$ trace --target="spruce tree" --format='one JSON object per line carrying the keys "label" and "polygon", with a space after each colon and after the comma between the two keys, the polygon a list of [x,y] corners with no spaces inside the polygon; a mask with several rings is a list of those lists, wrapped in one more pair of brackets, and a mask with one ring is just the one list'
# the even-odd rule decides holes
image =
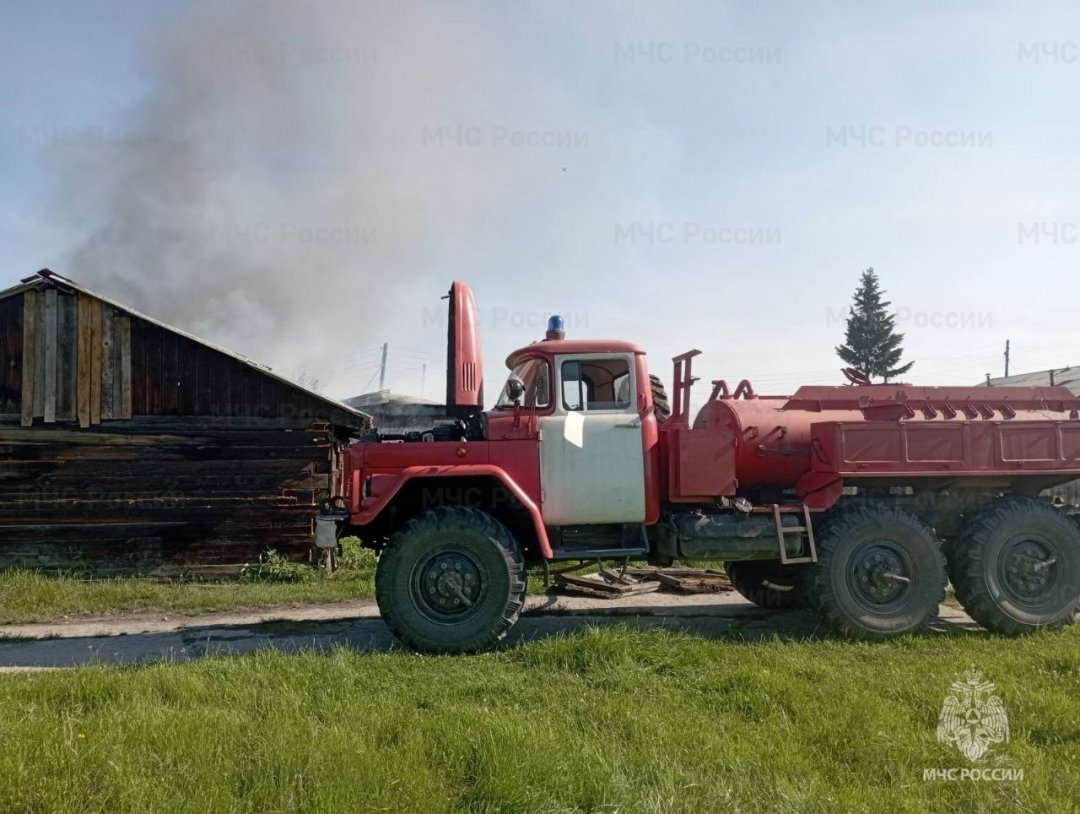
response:
{"label": "spruce tree", "polygon": [[845,344],[836,347],[836,352],[845,363],[872,377],[881,377],[887,384],[892,377],[904,374],[913,367],[914,361],[901,366],[903,335],[895,330],[895,315],[887,310],[890,302],[883,300],[884,292],[880,287],[878,276],[872,267],[862,273],[859,287],[855,291],[846,326]]}

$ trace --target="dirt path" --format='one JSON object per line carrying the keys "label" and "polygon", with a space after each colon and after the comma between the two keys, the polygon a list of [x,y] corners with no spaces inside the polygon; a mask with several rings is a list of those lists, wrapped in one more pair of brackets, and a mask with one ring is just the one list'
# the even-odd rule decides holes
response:
{"label": "dirt path", "polygon": [[[376,653],[401,647],[378,617],[374,601],[358,600],[327,605],[184,616],[156,613],[59,623],[0,626],[0,672],[70,667],[93,664],[138,664],[162,660],[188,661],[212,654],[238,654],[268,648],[285,652],[324,651],[343,646]],[[708,638],[751,640],[778,636],[795,640],[829,636],[812,612],[765,612],[734,594],[680,596],[661,592],[614,600],[558,596],[529,597],[525,613],[508,637],[511,644],[577,631],[586,626],[620,624],[645,629],[677,630]],[[934,633],[955,635],[979,629],[962,611],[942,605]]]}
{"label": "dirt path", "polygon": [[[193,615],[162,612],[137,612],[77,617],[59,622],[0,625],[0,639],[35,639],[92,637],[169,632],[192,628],[231,626],[249,626],[272,622],[312,622],[379,618],[379,612],[373,599],[359,599],[332,603],[215,612]],[[600,599],[552,594],[527,597],[525,614],[615,614],[682,615],[708,613],[714,608],[721,608],[727,613],[765,613],[734,593],[684,595],[656,592],[616,600]]]}

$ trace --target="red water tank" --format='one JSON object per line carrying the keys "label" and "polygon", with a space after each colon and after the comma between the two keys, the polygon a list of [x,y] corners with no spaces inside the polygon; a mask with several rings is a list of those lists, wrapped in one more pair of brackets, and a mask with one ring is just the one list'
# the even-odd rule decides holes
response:
{"label": "red water tank", "polygon": [[707,402],[698,413],[692,429],[732,435],[735,447],[734,468],[739,487],[777,486],[783,488],[792,487],[810,467],[811,424],[818,421],[840,421],[863,420],[863,413],[857,410],[831,410],[820,412],[784,408],[792,400],[788,397],[760,397],[748,399],[721,398]]}
{"label": "red water tank", "polygon": [[748,398],[718,397],[706,402],[694,420],[693,429],[713,432],[734,439],[734,473],[739,489],[767,486],[783,488],[794,487],[799,478],[810,469],[812,424],[823,422],[883,421],[1018,421],[1075,419],[1076,398],[1064,387],[945,387],[933,388],[904,385],[868,385],[860,386],[805,386],[791,396],[753,396]]}

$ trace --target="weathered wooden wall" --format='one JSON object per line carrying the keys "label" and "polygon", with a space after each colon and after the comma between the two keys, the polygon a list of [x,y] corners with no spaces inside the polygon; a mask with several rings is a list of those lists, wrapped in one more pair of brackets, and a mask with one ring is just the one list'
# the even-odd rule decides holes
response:
{"label": "weathered wooden wall", "polygon": [[255,561],[268,546],[300,558],[307,555],[317,501],[326,495],[333,462],[333,439],[328,429],[303,431],[265,428],[238,429],[222,421],[120,421],[92,432],[58,426],[34,428],[0,426],[0,446],[6,462],[0,470],[0,567],[87,568],[96,572],[134,572],[155,573],[196,572],[204,566]]}
{"label": "weathered wooden wall", "polygon": [[0,350],[5,362],[0,378],[0,420],[17,417],[25,427],[36,423],[76,422],[84,428],[106,421],[144,416],[226,416],[237,417],[329,420],[354,427],[358,420],[306,391],[281,380],[255,366],[159,324],[132,315],[92,296],[49,288],[45,290],[29,290],[0,300]]}
{"label": "weathered wooden wall", "polygon": [[0,416],[9,420],[18,420],[20,410],[22,386],[22,368],[23,354],[22,321],[23,295],[17,294],[0,300]]}
{"label": "weathered wooden wall", "polygon": [[0,567],[79,568],[98,573],[191,573],[228,563],[253,562],[269,547],[299,558],[307,555],[318,501],[337,487],[339,453],[350,431],[363,424],[362,418],[239,359],[82,292],[47,287],[19,292],[0,301]]}

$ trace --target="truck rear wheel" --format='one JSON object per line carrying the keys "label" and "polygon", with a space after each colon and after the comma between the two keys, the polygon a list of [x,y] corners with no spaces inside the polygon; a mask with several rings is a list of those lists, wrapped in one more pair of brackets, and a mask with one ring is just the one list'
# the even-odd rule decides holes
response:
{"label": "truck rear wheel", "polygon": [[999,501],[985,510],[968,523],[952,551],[950,575],[959,601],[974,620],[990,631],[1017,636],[1042,627],[1058,627],[1074,623],[1080,596],[1080,529],[1073,519],[1043,501],[1014,497]]}
{"label": "truck rear wheel", "polygon": [[796,609],[808,607],[804,586],[804,569],[799,566],[786,565],[776,561],[733,561],[724,563],[724,568],[735,590],[746,599],[763,608],[774,609]]}
{"label": "truck rear wheel", "polygon": [[881,640],[924,629],[936,616],[947,586],[945,560],[935,536],[917,517],[890,506],[865,506],[841,512],[826,522],[817,542],[818,562],[809,567],[807,588],[810,602],[833,628],[846,637],[859,640]]}
{"label": "truck rear wheel", "polygon": [[379,558],[376,574],[376,597],[384,621],[401,641],[417,649],[429,652],[473,652],[489,648],[502,640],[519,615],[525,600],[526,574],[521,549],[504,525],[486,513],[472,508],[440,507],[415,516],[390,542]]}

